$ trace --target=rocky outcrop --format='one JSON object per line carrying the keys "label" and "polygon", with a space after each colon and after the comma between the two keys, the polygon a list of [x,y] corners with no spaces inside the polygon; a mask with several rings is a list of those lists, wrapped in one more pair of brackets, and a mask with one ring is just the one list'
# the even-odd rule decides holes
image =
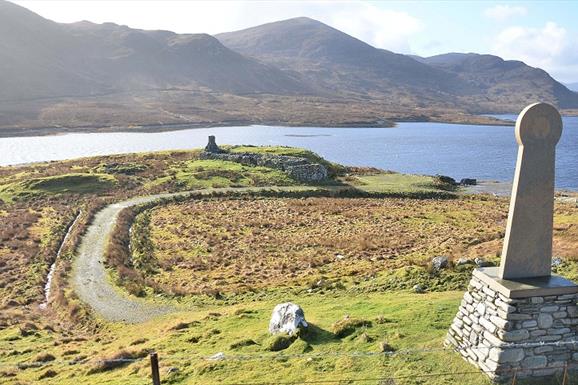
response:
{"label": "rocky outcrop", "polygon": [[472,186],[477,185],[477,179],[471,178],[464,178],[460,180],[460,185],[465,186]]}
{"label": "rocky outcrop", "polygon": [[301,307],[291,302],[276,305],[273,311],[269,326],[269,331],[271,334],[286,333],[290,335],[293,335],[301,329],[307,328],[308,324],[305,319],[304,313]]}

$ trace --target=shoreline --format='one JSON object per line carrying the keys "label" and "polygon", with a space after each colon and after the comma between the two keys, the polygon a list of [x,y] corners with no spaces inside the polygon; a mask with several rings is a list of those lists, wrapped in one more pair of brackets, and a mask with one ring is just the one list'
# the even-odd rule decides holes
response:
{"label": "shoreline", "polygon": [[109,127],[97,126],[69,127],[47,127],[25,128],[14,128],[0,129],[0,139],[6,138],[58,136],[62,135],[73,134],[116,133],[156,133],[194,129],[226,127],[240,127],[263,126],[288,128],[292,127],[315,128],[395,128],[400,123],[432,123],[479,126],[498,126],[511,127],[515,123],[507,120],[493,119],[483,121],[467,120],[463,121],[459,120],[450,121],[446,120],[417,120],[409,118],[400,118],[393,121],[361,122],[347,122],[339,123],[293,124],[285,122],[272,121],[262,122],[254,122],[238,120],[232,121],[215,122],[181,123],[162,125],[146,125]]}
{"label": "shoreline", "polygon": [[[479,180],[477,185],[463,187],[462,193],[469,194],[489,194],[502,197],[509,197],[511,194],[513,183],[512,181],[506,182],[507,181],[489,180]],[[555,189],[556,197],[557,201],[578,203],[578,187],[576,188],[565,188]]]}

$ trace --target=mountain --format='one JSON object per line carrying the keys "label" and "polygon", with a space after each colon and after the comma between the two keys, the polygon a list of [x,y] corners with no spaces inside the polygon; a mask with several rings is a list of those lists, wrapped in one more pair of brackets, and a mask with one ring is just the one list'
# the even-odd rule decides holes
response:
{"label": "mountain", "polygon": [[59,24],[43,18],[17,5],[0,0],[0,71],[2,83],[0,90],[0,100],[13,100],[49,97],[99,95],[113,92],[171,88],[200,89],[241,94],[258,93],[290,94],[307,92],[308,88],[296,77],[274,67],[246,57],[225,47],[214,37],[204,34],[177,34],[166,31],[144,31],[110,23],[96,24],[85,22],[70,24]]}
{"label": "mountain", "polygon": [[224,45],[242,54],[282,68],[300,73],[311,83],[320,88],[343,94],[348,94],[392,96],[396,94],[404,94],[411,97],[439,98],[440,94],[451,95],[468,89],[468,85],[446,72],[419,62],[407,56],[376,48],[325,24],[307,17],[301,17],[262,25],[239,31],[215,35]]}
{"label": "mountain", "polygon": [[275,22],[239,31],[212,36],[205,34],[178,34],[168,31],[141,30],[111,23],[96,24],[88,21],[66,24],[53,22],[8,1],[0,0],[0,136],[45,134],[70,131],[167,129],[196,126],[260,124],[264,125],[353,126],[391,126],[394,121],[442,121],[493,124],[500,123],[479,113],[517,112],[532,101],[547,101],[563,108],[578,108],[578,94],[570,91],[543,71],[516,61],[505,61],[495,56],[457,53],[426,58],[404,55],[377,48],[318,21],[304,17]]}
{"label": "mountain", "polygon": [[296,18],[262,25],[239,31],[215,35],[224,45],[238,52],[285,69],[301,73],[313,84],[320,88],[329,89],[339,93],[349,92],[366,97],[397,98],[400,104],[409,101],[415,105],[433,105],[463,108],[471,112],[517,111],[529,103],[538,100],[550,102],[562,108],[578,108],[578,96],[549,76],[545,71],[531,67],[517,61],[505,61],[497,56],[454,53],[425,58],[397,54],[386,50],[378,49],[318,21],[307,18]]}
{"label": "mountain", "polygon": [[449,53],[421,59],[421,62],[454,74],[473,85],[484,95],[494,103],[520,104],[519,105],[527,104],[529,100],[539,100],[554,104],[561,108],[575,108],[578,104],[578,95],[554,79],[544,70],[537,68],[531,67],[520,61],[506,60],[496,56],[471,53]]}
{"label": "mountain", "polygon": [[565,86],[569,89],[575,92],[578,92],[578,82],[574,83],[566,83]]}

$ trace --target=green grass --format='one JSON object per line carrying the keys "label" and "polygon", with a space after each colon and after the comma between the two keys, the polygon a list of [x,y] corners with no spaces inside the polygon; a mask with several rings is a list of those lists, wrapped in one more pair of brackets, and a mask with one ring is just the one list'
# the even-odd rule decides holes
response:
{"label": "green grass", "polygon": [[342,173],[345,171],[345,167],[328,161],[311,151],[301,148],[281,146],[234,146],[229,149],[231,153],[245,153],[268,154],[299,157],[305,158],[315,163],[321,164],[327,167],[327,168],[331,177]]}
{"label": "green grass", "polygon": [[97,193],[112,188],[115,184],[117,180],[113,176],[106,174],[72,173],[39,178],[32,178],[3,185],[0,185],[0,199],[6,202],[10,202],[17,198],[34,196],[39,195],[76,194]]}
{"label": "green grass", "polygon": [[[144,358],[149,350],[159,353],[161,378],[164,384],[217,385],[252,383],[278,384],[307,381],[338,380],[340,384],[357,379],[373,379],[372,381],[351,383],[374,384],[388,383],[387,378],[393,378],[396,385],[447,384],[490,385],[490,381],[456,353],[442,347],[446,332],[456,312],[463,293],[453,291],[443,293],[415,294],[404,292],[361,294],[320,295],[316,294],[254,301],[243,305],[198,308],[193,311],[174,314],[139,325],[108,324],[98,335],[98,339],[80,340],[73,336],[65,339],[41,329],[25,337],[15,326],[0,331],[0,358],[5,365],[0,372],[13,373],[16,377],[6,377],[5,384],[25,383],[36,380],[50,369],[55,376],[42,382],[46,384],[77,385],[80,377],[84,383],[135,385],[150,382],[150,367],[147,359],[122,365],[105,365],[97,361],[121,357]],[[311,329],[294,340],[286,350],[271,352],[272,339],[267,332],[271,311],[276,304],[290,299],[302,306]],[[41,354],[56,358],[39,367],[26,367],[25,363],[35,360]],[[337,336],[334,331],[347,315],[352,321],[350,330]],[[90,360],[83,364],[70,365],[67,361],[84,358]],[[206,360],[217,353],[224,353],[225,360]],[[20,363],[21,370],[10,367]],[[388,354],[380,354],[386,345]],[[446,376],[428,376],[444,372]]]}
{"label": "green grass", "polygon": [[[43,331],[38,331],[38,336],[20,337],[18,331],[13,328],[0,331],[0,348],[11,350],[1,356],[3,362],[15,363],[32,360],[40,352],[53,355],[57,359],[41,367],[17,371],[17,378],[24,381],[36,379],[48,370],[56,371],[56,376],[43,382],[47,384],[77,384],[74,375],[83,375],[87,383],[126,384],[141,384],[147,381],[149,366],[147,360],[104,371],[97,370],[102,364],[73,365],[63,364],[59,360],[85,356],[100,359],[122,355],[137,356],[146,350],[159,351],[163,383],[217,385],[250,382],[263,382],[280,383],[293,381],[393,377],[432,372],[472,371],[472,367],[451,351],[419,352],[425,348],[441,348],[447,328],[456,312],[462,292],[450,292],[421,295],[398,293],[359,295],[341,295],[338,302],[333,295],[308,295],[298,298],[286,298],[303,306],[307,320],[312,324],[311,331],[293,342],[288,349],[275,353],[268,350],[271,340],[266,330],[273,306],[282,299],[255,302],[240,306],[215,307],[177,314],[136,326],[112,324],[101,334],[99,342],[91,341],[54,344],[54,336]],[[427,378],[427,384],[444,384],[467,380],[469,385],[490,384],[482,374],[476,373],[465,377],[445,379]],[[332,326],[346,316],[363,321],[346,336],[339,338],[332,331]],[[352,356],[356,352],[379,353],[381,342],[385,342],[396,350],[416,349],[416,353],[394,356]],[[204,359],[221,351],[232,359],[221,361],[209,361]],[[395,384],[422,384],[424,379],[409,379]],[[168,367],[178,368],[173,373],[167,374]],[[239,355],[246,356],[243,360],[233,358]],[[76,352],[65,356],[66,351]],[[290,355],[284,358],[277,354]],[[305,354],[310,356],[291,356]]]}
{"label": "green grass", "polygon": [[440,191],[440,186],[436,182],[435,177],[408,174],[388,173],[383,173],[368,175],[351,176],[346,178],[346,182],[350,183],[359,189],[368,192],[399,194],[408,194],[431,193]]}
{"label": "green grass", "polygon": [[270,186],[283,186],[296,185],[295,181],[282,171],[264,167],[252,167],[233,162],[217,160],[192,160],[183,163],[169,171],[169,175],[159,178],[150,184],[150,186],[173,182],[179,187],[185,189],[197,189],[231,187]]}

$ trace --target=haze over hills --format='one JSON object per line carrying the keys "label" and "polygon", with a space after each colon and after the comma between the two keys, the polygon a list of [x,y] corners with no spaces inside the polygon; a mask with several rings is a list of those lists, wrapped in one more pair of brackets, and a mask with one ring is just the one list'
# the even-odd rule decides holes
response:
{"label": "haze over hills", "polygon": [[419,62],[407,56],[376,48],[316,20],[302,17],[267,24],[240,31],[220,34],[215,36],[228,47],[243,54],[303,75],[319,88],[345,93],[391,96],[399,92],[408,94],[408,96],[437,97],[441,94],[448,95],[457,92],[466,85],[454,76]]}
{"label": "haze over hills", "polygon": [[474,117],[468,114],[513,112],[536,100],[548,101],[562,108],[578,108],[578,93],[571,92],[543,71],[515,61],[506,61],[490,55],[450,54],[427,58],[412,57],[376,48],[318,21],[302,17],[212,36],[204,34],[178,34],[167,31],[145,31],[111,23],[97,24],[86,21],[69,24],[55,23],[11,2],[0,1],[0,135],[50,133],[55,131],[159,127],[190,124],[199,126],[253,124],[360,126],[382,126],[391,124],[387,120],[428,120],[466,122],[488,122],[487,118]]}
{"label": "haze over hills", "polygon": [[564,85],[569,89],[573,91],[578,92],[578,82],[574,83],[568,83]]}
{"label": "haze over hills", "polygon": [[318,21],[307,18],[297,18],[267,24],[239,31],[216,35],[227,47],[244,54],[281,67],[299,72],[319,86],[341,91],[347,91],[381,97],[407,97],[417,102],[460,107],[472,112],[487,112],[502,109],[519,110],[531,100],[540,100],[550,102],[562,108],[575,108],[578,104],[578,94],[570,91],[542,70],[530,67],[519,61],[506,61],[493,55],[463,54],[449,54],[425,58],[397,54],[383,49],[378,49]]}
{"label": "haze over hills", "polygon": [[0,89],[0,100],[13,100],[43,97],[79,95],[83,96],[130,90],[168,88],[177,86],[194,88],[207,87],[213,90],[236,93],[269,92],[287,93],[302,92],[306,87],[297,80],[276,68],[245,57],[226,48],[211,36],[202,34],[180,35],[166,31],[142,31],[110,23],[100,25],[87,22],[60,24],[45,19],[21,7],[2,1],[0,5],[0,42],[3,48],[0,52],[1,73],[3,85]]}
{"label": "haze over hills", "polygon": [[486,55],[471,53],[449,53],[420,59],[421,62],[452,73],[471,84],[493,103],[504,103],[512,105],[524,105],[530,99],[546,101],[555,104],[561,108],[575,108],[577,94],[571,91],[565,86],[554,79],[544,70],[528,66],[520,61],[510,60],[506,61],[499,57],[492,55]]}

